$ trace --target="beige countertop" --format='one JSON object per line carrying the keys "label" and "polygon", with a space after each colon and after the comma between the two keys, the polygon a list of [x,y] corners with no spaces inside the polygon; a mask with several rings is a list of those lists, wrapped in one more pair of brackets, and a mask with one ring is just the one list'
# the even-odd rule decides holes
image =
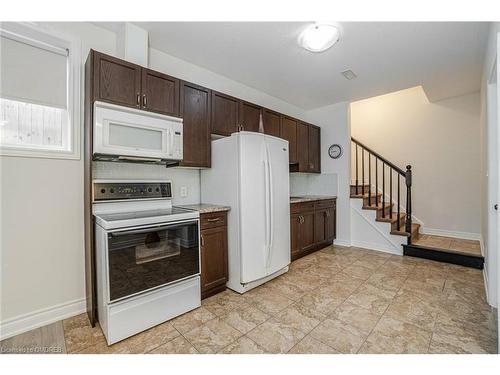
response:
{"label": "beige countertop", "polygon": [[312,195],[302,195],[300,196],[291,196],[290,199],[290,203],[298,203],[311,201],[324,200],[336,199],[338,197],[334,196]]}
{"label": "beige countertop", "polygon": [[182,205],[176,206],[176,207],[193,210],[197,211],[201,214],[214,212],[229,211],[231,207],[221,205],[217,205],[201,203],[202,204]]}

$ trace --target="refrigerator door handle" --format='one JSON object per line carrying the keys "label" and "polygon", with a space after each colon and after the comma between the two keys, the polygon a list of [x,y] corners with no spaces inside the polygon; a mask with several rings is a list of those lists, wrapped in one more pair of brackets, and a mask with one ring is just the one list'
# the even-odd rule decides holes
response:
{"label": "refrigerator door handle", "polygon": [[263,160],[264,170],[264,179],[265,185],[264,183],[265,193],[265,239],[264,252],[265,250],[264,258],[266,266],[267,267],[269,260],[270,226],[269,199],[270,201],[269,192],[269,167],[267,157],[267,149],[266,151],[265,160]]}
{"label": "refrigerator door handle", "polygon": [[268,183],[270,201],[269,204],[269,212],[270,216],[269,221],[270,225],[269,226],[270,234],[268,250],[268,256],[267,267],[269,267],[272,253],[274,238],[274,201],[273,178],[273,174],[272,167],[269,150],[266,143],[267,163],[268,163],[269,185]]}

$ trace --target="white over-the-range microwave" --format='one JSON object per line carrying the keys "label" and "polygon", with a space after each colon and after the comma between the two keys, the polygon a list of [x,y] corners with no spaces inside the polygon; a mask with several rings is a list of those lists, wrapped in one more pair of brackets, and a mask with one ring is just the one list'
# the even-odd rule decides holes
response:
{"label": "white over-the-range microwave", "polygon": [[97,101],[94,105],[93,146],[93,155],[95,160],[142,162],[168,164],[182,160],[183,156],[183,128],[182,119]]}

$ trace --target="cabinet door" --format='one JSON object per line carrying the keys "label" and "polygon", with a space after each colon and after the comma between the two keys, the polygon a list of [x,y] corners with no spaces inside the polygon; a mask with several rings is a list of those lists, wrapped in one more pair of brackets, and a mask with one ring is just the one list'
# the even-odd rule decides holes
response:
{"label": "cabinet door", "polygon": [[300,250],[303,251],[309,250],[311,248],[315,245],[314,234],[314,210],[309,212],[302,212],[301,215],[303,219],[300,228]]}
{"label": "cabinet door", "polygon": [[148,69],[142,67],[142,96],[141,103],[142,109],[163,114],[175,116],[179,116],[179,92],[180,84],[178,79],[169,76],[165,74]]}
{"label": "cabinet door", "polygon": [[140,108],[141,82],[141,67],[137,65],[100,53],[94,51],[94,96],[95,100],[103,101],[119,105],[137,108]]}
{"label": "cabinet door", "polygon": [[309,145],[308,150],[309,155],[308,157],[309,161],[308,167],[309,165],[309,171],[315,173],[320,173],[320,128],[313,125],[309,125]]}
{"label": "cabinet door", "polygon": [[298,163],[297,146],[297,125],[298,127],[297,121],[289,117],[283,116],[281,121],[280,136],[289,142],[289,163],[294,164]]}
{"label": "cabinet door", "polygon": [[301,172],[310,172],[309,163],[309,125],[305,123],[299,122],[297,126],[297,148],[299,168],[298,171]]}
{"label": "cabinet door", "polygon": [[260,117],[262,112],[262,108],[254,104],[243,101],[240,102],[239,118],[239,122],[243,130],[248,131],[259,132],[259,125]]}
{"label": "cabinet door", "polygon": [[212,105],[211,116],[211,133],[224,136],[228,136],[237,131],[238,131],[238,109],[239,103],[238,99],[213,91],[212,90],[211,107]]}
{"label": "cabinet door", "polygon": [[298,253],[300,252],[300,232],[301,218],[299,214],[292,214],[290,219],[291,251],[291,259],[294,260],[298,257]]}
{"label": "cabinet door", "polygon": [[206,88],[186,82],[181,82],[180,105],[180,110],[183,121],[183,157],[182,166],[197,167],[211,167],[210,115],[210,90]]}
{"label": "cabinet door", "polygon": [[202,297],[210,290],[226,284],[228,277],[227,250],[227,226],[222,226],[201,231],[201,287]]}
{"label": "cabinet door", "polygon": [[326,229],[326,239],[330,241],[336,238],[336,207],[335,205],[331,207],[329,207],[326,211],[326,221],[325,225]]}
{"label": "cabinet door", "polygon": [[270,135],[278,137],[280,137],[281,125],[281,116],[279,113],[266,109],[263,110],[264,133]]}
{"label": "cabinet door", "polygon": [[324,242],[326,239],[327,234],[327,230],[326,226],[327,220],[326,215],[327,217],[326,209],[323,209],[315,211],[314,234],[314,242],[317,243]]}

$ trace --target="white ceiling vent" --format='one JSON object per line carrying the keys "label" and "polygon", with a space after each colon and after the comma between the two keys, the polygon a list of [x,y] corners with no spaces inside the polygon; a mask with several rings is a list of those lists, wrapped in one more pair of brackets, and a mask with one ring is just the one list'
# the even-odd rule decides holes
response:
{"label": "white ceiling vent", "polygon": [[357,78],[357,75],[351,70],[347,70],[340,73],[348,80],[351,80]]}

